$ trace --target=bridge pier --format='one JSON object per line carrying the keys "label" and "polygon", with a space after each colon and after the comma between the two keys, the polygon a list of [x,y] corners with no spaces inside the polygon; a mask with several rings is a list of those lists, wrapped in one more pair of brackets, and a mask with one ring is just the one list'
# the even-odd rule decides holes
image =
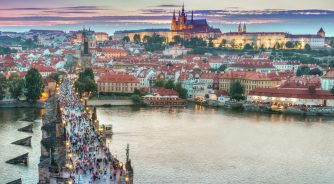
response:
{"label": "bridge pier", "polygon": [[32,136],[28,136],[30,137],[27,137],[23,139],[18,140],[11,143],[12,144],[20,145],[25,146],[29,146],[30,148],[31,144],[31,140]]}
{"label": "bridge pier", "polygon": [[30,153],[26,153],[24,154],[14,158],[7,161],[6,162],[6,163],[11,164],[16,164],[14,165],[19,164],[29,165],[28,164],[28,154]]}

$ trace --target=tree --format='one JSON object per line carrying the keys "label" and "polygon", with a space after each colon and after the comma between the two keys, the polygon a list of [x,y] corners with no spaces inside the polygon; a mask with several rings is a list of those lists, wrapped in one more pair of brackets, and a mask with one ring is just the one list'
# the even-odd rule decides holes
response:
{"label": "tree", "polygon": [[230,88],[230,95],[231,99],[234,99],[240,101],[238,100],[242,100],[246,97],[243,96],[244,92],[244,88],[243,87],[239,81],[235,81],[237,82],[232,82]]}
{"label": "tree", "polygon": [[177,92],[179,93],[179,97],[183,99],[186,99],[187,97],[187,90],[184,88],[183,88],[181,83],[177,83],[175,87]]}
{"label": "tree", "polygon": [[6,79],[3,75],[3,74],[0,73],[0,100],[2,100],[5,96],[5,91],[7,88],[7,83]]}
{"label": "tree", "polygon": [[322,76],[323,74],[323,73],[319,68],[315,68],[311,70],[310,70],[308,74],[309,75],[315,75]]}
{"label": "tree", "polygon": [[114,38],[111,36],[109,36],[108,39],[111,40]]}
{"label": "tree", "polygon": [[226,39],[222,39],[222,40],[219,47],[221,47],[225,48],[227,44],[227,40]]}
{"label": "tree", "polygon": [[291,48],[290,49],[294,47],[294,43],[290,41],[289,41],[288,42],[287,41],[285,45],[287,48]]}
{"label": "tree", "polygon": [[133,37],[134,42],[136,43],[140,43],[141,42],[141,38],[139,34],[135,34]]}
{"label": "tree", "polygon": [[94,78],[94,74],[91,68],[86,68],[84,71],[79,73],[79,79],[76,81],[75,86],[76,89],[80,94],[81,95],[86,92],[86,93],[95,92],[97,89],[97,84],[95,82]]}
{"label": "tree", "polygon": [[145,35],[143,38],[143,42],[146,43],[148,43],[151,38],[150,36]]}
{"label": "tree", "polygon": [[334,96],[334,85],[330,91]]}
{"label": "tree", "polygon": [[28,100],[32,102],[36,102],[40,97],[43,91],[44,85],[42,79],[42,77],[36,68],[32,68],[30,69],[29,69],[25,77],[26,81],[26,85],[27,93],[25,94]]}
{"label": "tree", "polygon": [[122,40],[124,42],[130,42],[130,40],[129,36],[124,36]]}
{"label": "tree", "polygon": [[235,39],[234,39],[232,40],[231,40],[230,44],[231,48],[235,48],[236,44]]}
{"label": "tree", "polygon": [[245,45],[243,49],[246,50],[252,50],[254,48],[249,44],[248,43],[246,44]]}
{"label": "tree", "polygon": [[139,95],[135,94],[131,96],[131,99],[135,105],[141,105],[142,103],[142,102]]}
{"label": "tree", "polygon": [[176,35],[173,37],[173,42],[174,40],[175,44],[180,45],[182,44],[183,40],[181,37],[182,36]]}
{"label": "tree", "polygon": [[224,64],[222,64],[218,69],[218,71],[222,72],[226,70],[227,66]]}
{"label": "tree", "polygon": [[60,78],[59,77],[59,73],[51,73],[48,77],[52,78],[53,79],[58,83],[59,83]]}
{"label": "tree", "polygon": [[9,78],[8,82],[9,90],[10,93],[12,98],[14,99],[18,99],[22,94],[22,93],[24,86],[24,81],[18,74],[14,73],[12,73]]}
{"label": "tree", "polygon": [[38,35],[34,35],[33,38],[33,42],[36,43],[38,42]]}
{"label": "tree", "polygon": [[307,51],[311,51],[312,50],[310,45],[309,44],[305,44],[304,49]]}
{"label": "tree", "polygon": [[165,85],[165,80],[163,79],[158,79],[160,80],[156,81],[154,86],[157,87],[164,87]]}
{"label": "tree", "polygon": [[174,81],[171,79],[166,82],[164,87],[167,89],[174,89],[175,87]]}
{"label": "tree", "polygon": [[213,48],[214,47],[213,38],[210,37],[209,40],[208,46],[209,48]]}
{"label": "tree", "polygon": [[310,68],[307,66],[303,65],[303,66],[298,67],[296,74],[296,76],[299,76],[308,75],[310,71]]}
{"label": "tree", "polygon": [[294,46],[296,49],[301,49],[302,47],[302,45],[300,41],[295,41]]}

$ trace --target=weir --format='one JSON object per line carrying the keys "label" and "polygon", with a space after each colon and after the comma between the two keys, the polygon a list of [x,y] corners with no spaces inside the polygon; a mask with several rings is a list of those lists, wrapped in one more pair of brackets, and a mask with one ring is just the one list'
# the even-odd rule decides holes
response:
{"label": "weir", "polygon": [[18,131],[25,132],[33,133],[32,127],[33,129],[33,124],[31,124],[29,125],[18,129]]}
{"label": "weir", "polygon": [[16,180],[6,183],[7,184],[22,184],[22,179],[21,178]]}
{"label": "weir", "polygon": [[6,163],[11,164],[21,164],[28,165],[28,154],[30,153],[26,153],[22,155],[21,155],[7,161],[6,162]]}
{"label": "weir", "polygon": [[13,142],[10,144],[20,145],[25,146],[29,146],[30,148],[31,144],[31,140],[32,136],[31,136],[24,138]]}

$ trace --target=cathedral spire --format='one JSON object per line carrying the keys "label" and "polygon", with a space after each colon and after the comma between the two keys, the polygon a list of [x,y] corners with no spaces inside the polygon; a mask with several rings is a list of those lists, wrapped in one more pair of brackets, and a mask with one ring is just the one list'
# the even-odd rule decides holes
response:
{"label": "cathedral spire", "polygon": [[182,7],[182,11],[181,15],[184,16],[185,16],[184,3],[183,3]]}
{"label": "cathedral spire", "polygon": [[175,9],[174,8],[173,15],[173,19],[176,19],[175,13]]}
{"label": "cathedral spire", "polygon": [[191,19],[192,23],[193,22],[193,18],[194,14],[192,10]]}

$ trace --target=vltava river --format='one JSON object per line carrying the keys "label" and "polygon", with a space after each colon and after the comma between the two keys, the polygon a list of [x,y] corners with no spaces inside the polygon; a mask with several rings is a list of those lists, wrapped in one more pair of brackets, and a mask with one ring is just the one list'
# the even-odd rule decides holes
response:
{"label": "vltava river", "polygon": [[[34,184],[38,182],[38,167],[39,159],[41,151],[40,149],[41,133],[41,121],[40,117],[44,110],[40,110],[28,108],[0,108],[0,166],[1,170],[0,175],[0,183],[6,183],[17,179],[22,178],[23,184]],[[17,156],[27,153],[28,151],[29,155],[28,166],[20,165],[13,165],[5,163],[8,160]],[[32,146],[28,147],[11,144],[14,141],[28,137],[28,136],[32,136]],[[28,133],[16,131],[20,128],[28,125],[32,123],[34,124],[33,133]]]}
{"label": "vltava river", "polygon": [[334,122],[332,118],[313,117],[309,118],[298,116],[287,116],[275,114],[262,114],[234,112],[196,106],[191,106],[187,108],[138,108],[124,107],[98,108],[98,119],[105,124],[112,123],[114,131],[110,147],[117,157],[124,161],[126,144],[130,142],[130,155],[135,173],[135,183],[145,184],[150,183],[197,184],[228,183],[239,184],[278,183],[311,184],[318,183],[325,184],[334,183]]}

